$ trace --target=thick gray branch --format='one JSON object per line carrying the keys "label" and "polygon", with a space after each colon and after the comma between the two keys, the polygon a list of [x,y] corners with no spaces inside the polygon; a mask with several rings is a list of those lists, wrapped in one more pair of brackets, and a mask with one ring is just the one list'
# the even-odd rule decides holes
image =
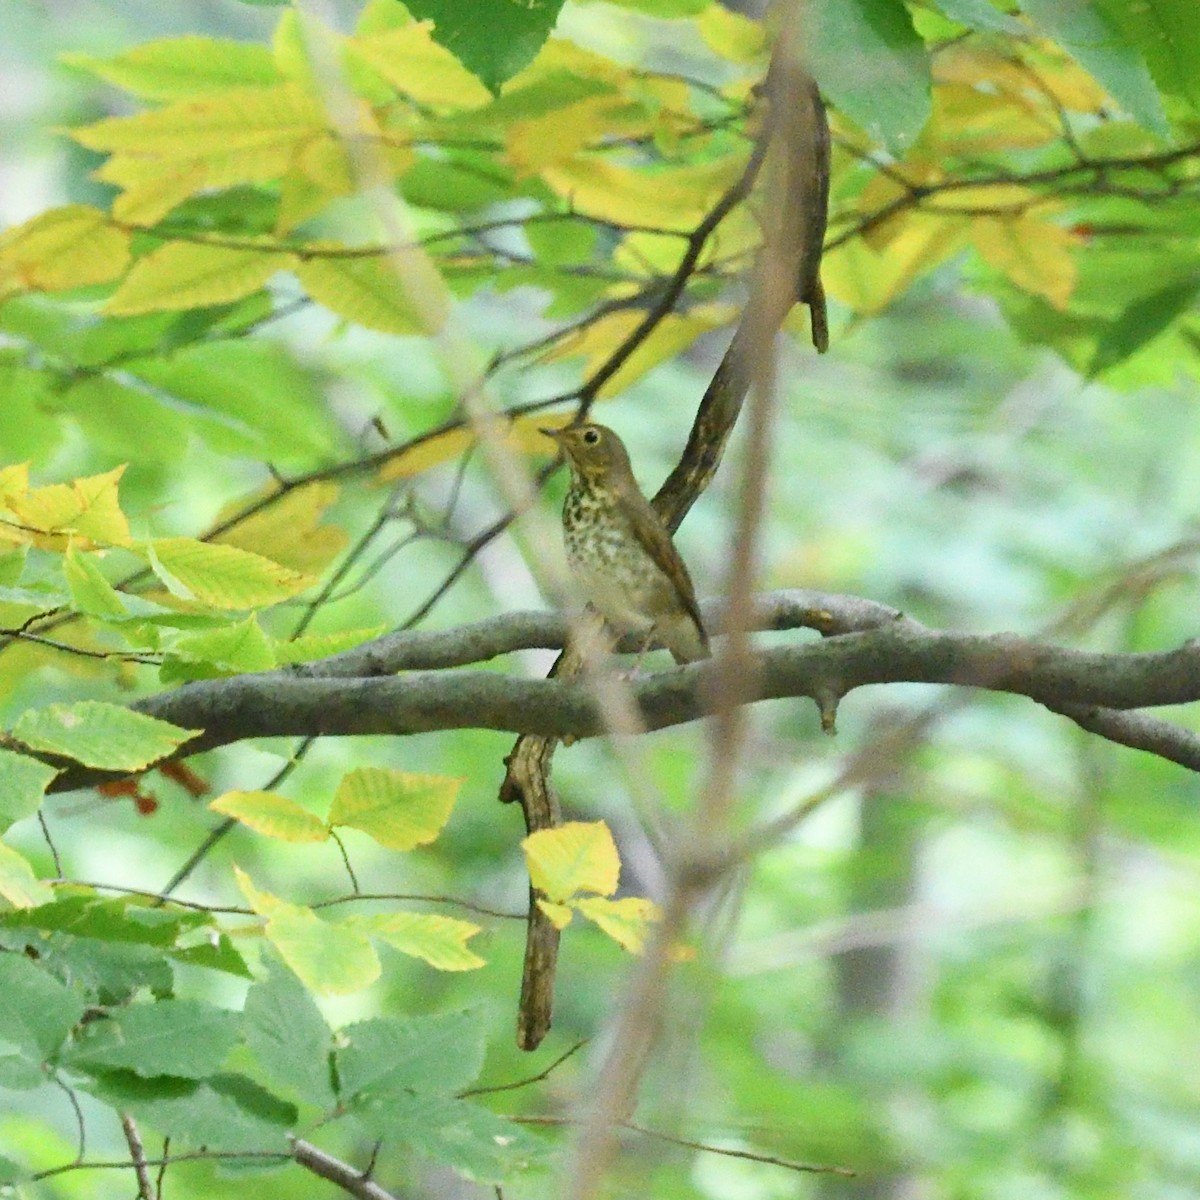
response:
{"label": "thick gray branch", "polygon": [[[409,670],[394,676],[399,664],[465,663],[532,646],[560,647],[567,628],[564,619],[552,613],[517,613],[443,633],[398,634],[305,668],[195,682],[136,702],[134,709],[202,732],[184,748],[189,754],[255,737],[393,735],[471,728],[582,738],[601,734],[605,726],[591,688],[581,679],[525,679],[489,671]],[[1115,712],[1200,700],[1200,646],[1193,643],[1162,653],[1105,654],[1052,646],[1009,634],[982,636],[936,632],[880,604],[811,592],[783,592],[761,597],[756,613],[756,628],[783,629],[805,626],[839,634],[820,641],[764,648],[754,656],[757,699],[809,697],[827,713],[846,693],[865,685],[905,682],[966,686],[1027,696],[1106,738],[1155,753],[1196,770],[1200,765],[1200,738],[1150,715]],[[632,685],[646,728],[653,730],[694,721],[705,715],[710,663],[652,674]],[[92,785],[111,775],[74,766],[54,781],[53,791]],[[707,611],[714,632],[721,628],[719,612]]]}

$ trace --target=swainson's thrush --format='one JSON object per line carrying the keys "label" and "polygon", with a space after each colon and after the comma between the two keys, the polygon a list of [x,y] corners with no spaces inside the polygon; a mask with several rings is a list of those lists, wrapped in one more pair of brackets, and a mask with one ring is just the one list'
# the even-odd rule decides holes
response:
{"label": "swainson's thrush", "polygon": [[563,507],[564,540],[569,564],[585,596],[617,632],[641,635],[644,650],[656,641],[668,649],[677,663],[693,662],[711,655],[690,575],[663,522],[637,486],[625,446],[615,432],[600,424],[584,423],[542,431],[560,446],[571,470],[571,483]]}

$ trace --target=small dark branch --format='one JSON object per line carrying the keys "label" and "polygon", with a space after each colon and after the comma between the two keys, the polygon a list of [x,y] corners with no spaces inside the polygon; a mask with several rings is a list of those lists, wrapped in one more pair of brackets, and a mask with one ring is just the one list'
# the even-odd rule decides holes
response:
{"label": "small dark branch", "polygon": [[560,1055],[541,1071],[531,1076],[507,1084],[470,1088],[458,1093],[459,1099],[474,1096],[521,1089],[546,1079],[562,1064],[574,1055],[587,1043],[589,1039],[581,1039]]}
{"label": "small dark branch", "polygon": [[139,1130],[133,1117],[127,1113],[121,1113],[120,1118],[121,1125],[129,1149],[138,1186],[138,1200],[154,1200],[155,1192]]}
{"label": "small dark branch", "polygon": [[57,876],[62,879],[63,873],[62,861],[52,836],[43,810],[39,808],[37,815],[39,824],[44,838],[50,851]]}
{"label": "small dark branch", "polygon": [[360,893],[359,883],[342,839],[336,830],[331,830],[331,836],[337,846],[351,884],[352,889],[356,896]]}
{"label": "small dark branch", "polygon": [[292,1138],[292,1157],[300,1165],[312,1173],[332,1183],[359,1200],[396,1200],[395,1195],[378,1185],[366,1175],[340,1160],[333,1157],[304,1140]]}

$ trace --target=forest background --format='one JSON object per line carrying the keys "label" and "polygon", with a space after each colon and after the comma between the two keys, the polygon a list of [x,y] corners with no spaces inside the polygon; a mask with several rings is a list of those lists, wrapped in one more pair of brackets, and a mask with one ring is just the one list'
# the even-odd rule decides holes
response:
{"label": "forest background", "polygon": [[[1196,602],[1200,333],[1200,16],[1191,0],[810,0],[747,13],[703,0],[256,3],[10,3],[4,11],[0,305],[0,1188],[25,1197],[477,1196],[1185,1198],[1200,1190],[1200,942]],[[540,429],[587,412],[621,431],[643,486],[674,524],[714,632],[715,662],[674,671],[656,654],[642,679],[546,679],[575,607],[557,541],[564,478]],[[806,305],[824,154],[807,72],[829,104],[828,353],[817,355]],[[527,740],[505,768],[515,733],[579,737],[563,747]]]}

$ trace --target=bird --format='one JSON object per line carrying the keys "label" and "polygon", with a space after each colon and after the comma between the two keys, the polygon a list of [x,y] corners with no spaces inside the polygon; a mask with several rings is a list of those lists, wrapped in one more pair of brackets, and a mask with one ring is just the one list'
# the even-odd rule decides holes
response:
{"label": "bird", "polygon": [[565,550],[571,571],[584,595],[617,633],[639,635],[643,640],[638,662],[655,641],[669,650],[676,664],[692,663],[712,656],[690,576],[664,522],[638,488],[624,443],[610,427],[590,422],[576,422],[561,428],[540,430],[557,444],[570,467],[571,481],[564,502],[562,517]]}

